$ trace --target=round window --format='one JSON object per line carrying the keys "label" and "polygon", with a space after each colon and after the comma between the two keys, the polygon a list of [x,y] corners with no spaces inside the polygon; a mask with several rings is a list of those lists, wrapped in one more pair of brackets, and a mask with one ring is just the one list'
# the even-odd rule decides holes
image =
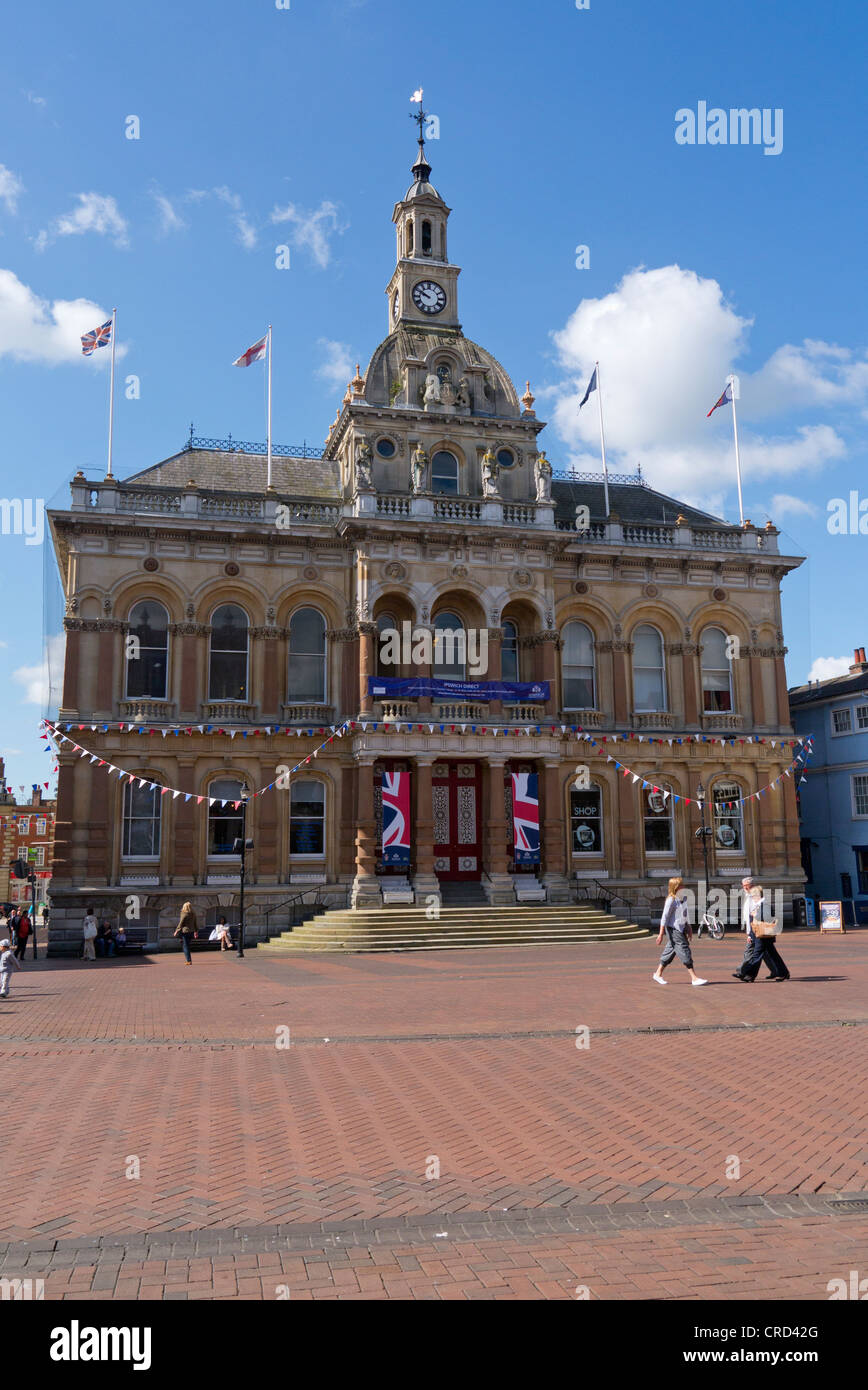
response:
{"label": "round window", "polygon": [[508,468],[512,467],[515,461],[513,453],[508,449],[500,449],[497,454],[497,461],[501,468]]}
{"label": "round window", "polygon": [[378,441],[376,448],[379,455],[384,458],[389,458],[393,457],[396,451],[396,445],[389,439],[383,438]]}

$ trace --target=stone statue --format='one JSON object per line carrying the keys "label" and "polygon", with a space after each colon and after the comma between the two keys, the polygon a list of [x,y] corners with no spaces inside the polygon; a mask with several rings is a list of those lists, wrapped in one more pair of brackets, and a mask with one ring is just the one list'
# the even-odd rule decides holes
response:
{"label": "stone statue", "polygon": [[539,453],[535,465],[536,499],[537,503],[549,503],[551,499],[551,485],[553,471],[544,451]]}
{"label": "stone statue", "polygon": [[497,484],[500,468],[490,444],[482,460],[482,472],[483,494],[484,498],[499,498]]}
{"label": "stone statue", "polygon": [[411,478],[412,492],[417,495],[426,491],[427,485],[428,456],[421,441],[413,452],[411,463]]}
{"label": "stone statue", "polygon": [[460,408],[470,408],[470,389],[468,381],[466,377],[462,376],[459,380],[456,397],[456,405]]}
{"label": "stone statue", "polygon": [[364,435],[358,445],[355,468],[357,489],[367,491],[373,490],[372,476],[373,454],[367,439]]}
{"label": "stone statue", "polygon": [[429,374],[426,378],[424,397],[424,404],[441,404],[441,389],[439,377],[435,374]]}

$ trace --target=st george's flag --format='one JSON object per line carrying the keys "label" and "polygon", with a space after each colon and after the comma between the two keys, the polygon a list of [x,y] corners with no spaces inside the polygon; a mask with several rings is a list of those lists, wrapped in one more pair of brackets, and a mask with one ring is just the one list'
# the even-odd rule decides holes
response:
{"label": "st george's flag", "polygon": [[709,419],[713,412],[724,405],[732,402],[732,382],[727,384],[724,392],[712,408],[707,415]]}
{"label": "st george's flag", "polygon": [[106,346],[110,343],[112,334],[112,318],[99,327],[81,336],[82,354],[88,356],[92,354],[96,349]]}
{"label": "st george's flag", "polygon": [[268,336],[267,334],[232,363],[237,367],[247,367],[253,363],[266,357]]}

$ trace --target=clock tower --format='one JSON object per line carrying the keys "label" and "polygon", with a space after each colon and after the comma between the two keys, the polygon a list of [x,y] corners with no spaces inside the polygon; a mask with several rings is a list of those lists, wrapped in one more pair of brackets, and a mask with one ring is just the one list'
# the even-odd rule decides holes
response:
{"label": "clock tower", "polygon": [[397,229],[397,265],[386,291],[388,299],[389,332],[394,332],[400,324],[450,329],[460,333],[457,300],[457,280],[461,269],[449,264],[447,256],[447,223],[451,211],[430,182],[431,167],[426,158],[422,124],[426,113],[420,111],[419,155],[412,169],[414,181],[403,200],[395,205],[393,220]]}

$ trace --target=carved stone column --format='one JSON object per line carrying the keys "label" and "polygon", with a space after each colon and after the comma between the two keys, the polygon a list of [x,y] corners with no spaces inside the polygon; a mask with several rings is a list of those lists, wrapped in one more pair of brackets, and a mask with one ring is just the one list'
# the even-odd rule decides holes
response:
{"label": "carved stone column", "polygon": [[62,708],[64,714],[79,714],[79,684],[81,649],[81,620],[76,618],[64,618],[64,626],[66,637]]}
{"label": "carved stone column", "polygon": [[357,630],[353,627],[344,629],[332,629],[327,631],[326,636],[330,649],[335,648],[335,659],[332,663],[332,668],[337,667],[337,681],[335,697],[332,701],[335,711],[335,721],[339,723],[348,718],[354,718],[358,712],[359,676],[359,636]]}
{"label": "carved stone column", "polygon": [[127,625],[110,619],[101,619],[99,623],[98,650],[98,665],[95,707],[93,713],[112,719],[114,713],[114,699],[116,691],[116,658],[120,636]]}
{"label": "carved stone column", "polygon": [[[195,882],[195,840],[196,816],[202,813],[193,795],[188,803],[182,797],[175,800],[168,796],[161,799],[169,803],[168,815],[164,812],[163,833],[170,836],[166,854],[161,854],[161,861],[166,867],[167,880],[173,886],[193,886]],[[195,760],[191,757],[178,759],[178,787],[181,791],[197,794],[195,779]]]}
{"label": "carved stone column", "polygon": [[787,649],[783,647],[775,651],[775,673],[778,711],[777,710],[778,726],[783,729],[788,730],[792,727],[789,709],[789,702],[785,663]]}
{"label": "carved stone column", "polygon": [[356,801],[356,780],[357,770],[354,764],[346,763],[341,766],[340,812],[338,828],[338,874],[341,881],[352,881],[355,865],[354,832]]}
{"label": "carved stone column", "polygon": [[[248,697],[259,705],[260,718],[275,723],[279,722],[280,712],[280,674],[278,657],[282,630],[274,626],[254,627],[250,633],[258,649],[254,648],[260,664],[261,678],[258,692],[255,683]],[[257,693],[260,697],[257,703],[256,699]]]}
{"label": "carved stone column", "polygon": [[698,697],[697,674],[697,659],[702,649],[696,644],[688,642],[671,645],[672,655],[681,655],[682,665],[682,684],[684,703],[684,727],[698,727],[700,715]]}
{"label": "carved stone column", "polygon": [[619,862],[615,864],[615,878],[636,877],[640,868],[636,798],[634,785],[631,778],[617,774],[617,795],[616,808]]}
{"label": "carved stone column", "polygon": [[377,629],[375,623],[363,622],[359,624],[359,710],[363,717],[369,718],[372,712],[373,701],[368,689],[368,678],[375,675],[375,642]]}
{"label": "carved stone column", "polygon": [[486,870],[482,878],[482,886],[490,905],[515,905],[515,891],[507,854],[508,836],[504,790],[505,762],[490,758],[483,769],[487,785],[483,789],[487,800],[486,849]]}
{"label": "carved stone column", "polygon": [[[488,668],[486,673],[478,679],[485,681],[493,682],[502,680],[502,640],[503,634],[501,628],[488,628],[487,633],[488,655]],[[501,718],[504,703],[500,700],[491,700],[488,705],[488,714],[492,720]]]}
{"label": "carved stone column", "polygon": [[546,708],[546,714],[557,711],[557,683],[559,654],[561,650],[561,643],[559,635],[555,630],[547,630],[536,635],[535,641],[539,652],[538,680],[550,682],[550,698]]}
{"label": "carved stone column", "polygon": [[206,643],[211,626],[190,621],[170,625],[170,633],[174,643],[180,642],[180,661],[181,670],[179,704],[179,717],[199,720],[201,703],[207,699]]}
{"label": "carved stone column", "polygon": [[541,882],[546,886],[548,903],[564,903],[570,900],[569,884],[566,862],[566,837],[564,801],[561,783],[562,764],[553,760],[545,763],[540,779],[542,794],[540,798],[541,864]]}
{"label": "carved stone column", "polygon": [[752,727],[758,727],[766,724],[762,676],[762,654],[759,649],[749,648],[747,652],[749,663],[752,717]]}
{"label": "carved stone column", "polygon": [[432,776],[433,756],[417,757],[411,775],[416,787],[410,791],[414,794],[415,814],[414,835],[416,868],[413,883],[417,906],[426,906],[426,898],[433,897],[440,898],[440,884],[435,872],[434,831]]}
{"label": "carved stone column", "polygon": [[352,908],[366,908],[382,906],[381,890],[376,875],[377,852],[373,776],[373,759],[359,760],[357,786],[356,827],[356,868],[351,897]]}

